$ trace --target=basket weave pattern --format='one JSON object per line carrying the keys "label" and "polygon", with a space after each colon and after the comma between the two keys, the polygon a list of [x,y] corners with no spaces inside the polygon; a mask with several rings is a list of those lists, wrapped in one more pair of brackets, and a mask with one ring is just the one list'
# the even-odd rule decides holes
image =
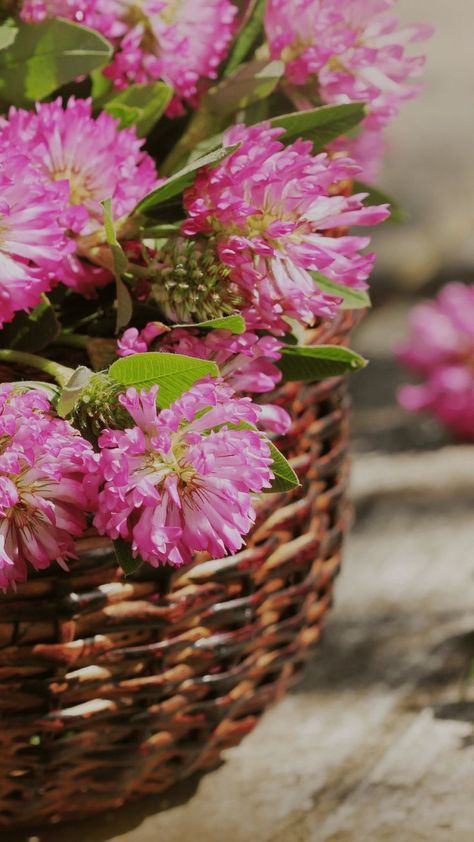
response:
{"label": "basket weave pattern", "polygon": [[[224,748],[235,745],[251,730],[266,707],[284,693],[320,636],[321,622],[331,600],[332,583],[340,564],[341,546],[349,515],[345,494],[347,479],[347,398],[344,380],[335,380],[309,385],[288,384],[279,391],[276,400],[290,411],[294,422],[288,436],[277,442],[299,475],[302,485],[289,495],[266,495],[258,502],[256,523],[245,550],[229,558],[211,561],[198,559],[192,568],[156,571],[145,565],[133,579],[124,580],[117,568],[109,541],[91,532],[77,544],[79,556],[68,575],[53,568],[0,598],[0,826],[27,825],[101,812],[134,797],[163,790],[195,771],[213,766]],[[344,342],[351,320],[346,314],[328,336],[318,332],[317,341]]]}

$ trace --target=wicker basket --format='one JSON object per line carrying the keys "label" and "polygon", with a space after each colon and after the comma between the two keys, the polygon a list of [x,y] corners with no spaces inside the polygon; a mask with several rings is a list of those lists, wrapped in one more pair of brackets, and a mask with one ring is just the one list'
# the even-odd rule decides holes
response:
{"label": "wicker basket", "polygon": [[[0,826],[32,825],[90,814],[119,806],[128,799],[164,790],[193,772],[214,766],[224,748],[235,745],[252,729],[267,706],[281,696],[302,667],[321,632],[321,622],[331,600],[332,583],[340,564],[342,539],[349,519],[345,493],[347,477],[347,396],[343,379],[302,386],[288,384],[278,394],[278,401],[292,413],[293,426],[279,446],[290,457],[303,485],[290,495],[266,495],[259,504],[257,522],[245,551],[218,561],[198,560],[190,569],[156,571],[146,565],[134,579],[124,581],[116,566],[109,542],[92,532],[78,543],[79,558],[67,575],[53,568],[0,599]],[[318,333],[318,341],[344,342],[353,319],[347,313],[337,324]]]}

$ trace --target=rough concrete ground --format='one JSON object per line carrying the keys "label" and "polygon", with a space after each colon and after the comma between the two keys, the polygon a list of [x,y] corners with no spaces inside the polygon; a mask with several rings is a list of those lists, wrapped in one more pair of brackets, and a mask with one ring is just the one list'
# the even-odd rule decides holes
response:
{"label": "rough concrete ground", "polygon": [[474,27],[473,0],[399,0],[403,20],[432,20],[438,31],[430,47],[425,93],[416,104],[409,104],[391,131],[392,149],[383,182],[411,213],[410,227],[385,226],[375,239],[380,254],[377,298],[384,302],[361,327],[355,346],[372,359],[371,365],[354,379],[354,466],[352,491],[357,510],[356,525],[348,545],[344,570],[338,583],[336,605],[328,621],[324,642],[301,685],[272,710],[241,746],[228,752],[225,764],[205,777],[186,783],[167,798],[155,798],[81,824],[29,834],[2,834],[5,842],[217,842],[423,842],[470,842],[474,837],[472,782],[474,767],[474,687],[468,669],[474,658],[474,624],[472,614],[474,591],[474,448],[447,445],[447,437],[434,422],[413,420],[395,405],[394,392],[402,377],[392,362],[389,349],[404,329],[407,301],[389,299],[384,286],[412,291],[433,278],[467,274],[474,261],[472,226],[474,212],[472,31]]}

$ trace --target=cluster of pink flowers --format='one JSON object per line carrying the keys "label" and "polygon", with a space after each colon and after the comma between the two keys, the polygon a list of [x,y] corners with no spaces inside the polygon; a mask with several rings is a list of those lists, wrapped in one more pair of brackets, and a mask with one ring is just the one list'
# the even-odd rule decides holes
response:
{"label": "cluster of pink flowers", "polygon": [[105,430],[100,437],[100,463],[105,485],[99,495],[98,512],[94,522],[100,533],[129,541],[134,555],[154,566],[165,562],[175,565],[191,562],[193,551],[208,551],[214,558],[239,549],[255,518],[251,495],[270,486],[272,457],[268,445],[257,430],[232,428],[244,421],[253,425],[258,421],[258,410],[248,398],[234,398],[232,389],[222,382],[204,380],[196,384],[169,408],[158,413],[156,406],[157,387],[141,392],[131,388],[119,399],[137,426],[122,431]]}
{"label": "cluster of pink flowers", "polygon": [[[195,384],[166,410],[157,411],[157,387],[139,392],[131,387],[118,399],[130,417],[130,426],[125,430],[105,429],[99,438],[98,455],[69,423],[53,415],[47,397],[39,390],[17,392],[11,384],[0,386],[0,590],[26,580],[29,565],[37,570],[47,569],[54,559],[67,568],[67,560],[75,556],[74,540],[84,532],[88,513],[95,512],[94,524],[101,533],[129,541],[134,555],[153,565],[168,563],[175,565],[191,562],[193,551],[207,551],[214,557],[239,550],[255,518],[251,496],[271,486],[273,458],[264,436],[254,428],[262,411],[248,397],[238,398],[224,381],[207,379]],[[243,421],[252,428],[238,428]]]}
{"label": "cluster of pink flowers", "polygon": [[16,392],[11,384],[0,385],[0,590],[26,579],[29,565],[37,570],[46,569],[54,559],[64,566],[68,558],[75,556],[74,539],[82,534],[86,525],[86,513],[95,506],[96,478],[96,458],[92,448],[69,423],[53,416],[46,396],[39,391]]}
{"label": "cluster of pink flowers", "polygon": [[409,411],[426,411],[438,418],[459,437],[474,441],[474,287],[455,282],[445,286],[435,300],[423,302],[415,307],[410,315],[411,336],[397,350],[398,359],[411,371],[421,377],[423,382],[418,385],[406,385],[399,390],[399,401]]}
{"label": "cluster of pink flowers", "polygon": [[237,7],[227,0],[143,0],[138,4],[132,0],[72,0],[25,0],[22,9],[22,18],[27,21],[40,21],[48,17],[62,16],[97,30],[110,40],[115,48],[113,60],[103,73],[113,81],[115,87],[124,88],[133,83],[146,83],[162,78],[172,87],[175,95],[168,112],[171,116],[182,113],[182,100],[195,104],[203,83],[216,77],[218,67],[225,55],[233,34]]}
{"label": "cluster of pink flowers", "polygon": [[320,271],[338,283],[355,288],[365,288],[375,255],[359,253],[369,244],[369,238],[345,233],[349,227],[377,224],[390,215],[386,205],[366,207],[362,204],[366,194],[334,195],[334,186],[340,181],[353,178],[360,169],[351,159],[340,157],[331,159],[325,152],[313,157],[311,141],[298,140],[287,147],[278,139],[285,131],[263,123],[257,127],[235,126],[227,131],[224,141],[226,145],[239,144],[238,148],[215,168],[200,170],[193,186],[185,193],[184,204],[189,218],[181,228],[186,235],[204,234],[215,239],[219,259],[231,269],[230,278],[240,289],[246,303],[243,314],[249,327],[283,332],[287,329],[286,316],[311,324],[316,316],[332,318],[340,300],[319,290],[309,271]]}
{"label": "cluster of pink flowers", "polygon": [[6,286],[6,293],[0,297],[0,322],[9,321],[16,310],[27,310],[37,304],[41,293],[60,281],[88,297],[113,278],[108,270],[80,258],[90,256],[94,248],[104,243],[102,200],[112,199],[113,216],[117,224],[131,212],[141,197],[157,184],[156,170],[150,157],[141,150],[142,141],[137,139],[134,129],[119,130],[116,121],[105,112],[93,119],[91,101],[71,98],[63,109],[60,101],[38,104],[35,111],[12,108],[6,118],[0,118],[0,159],[2,186],[2,204],[0,208],[0,252],[8,263],[0,281],[0,289]]}
{"label": "cluster of pink flowers", "polygon": [[[275,363],[281,356],[282,343],[274,337],[266,335],[260,337],[255,333],[247,331],[240,335],[234,335],[223,329],[213,330],[203,337],[198,335],[197,331],[179,328],[163,334],[162,327],[152,322],[141,331],[134,328],[127,329],[117,344],[118,356],[127,356],[148,351],[156,337],[161,336],[161,340],[158,348],[161,352],[174,353],[201,359],[209,359],[215,361],[219,368],[222,378],[236,393],[243,394],[250,393],[259,394],[271,392],[283,376]],[[282,407],[267,402],[259,409],[259,426],[267,432],[283,436],[288,430],[292,421],[289,415]]]}
{"label": "cluster of pink flowers", "polygon": [[[129,544],[134,557],[152,565],[189,563],[200,550],[214,557],[238,551],[255,520],[254,495],[272,487],[275,468],[279,488],[298,484],[288,465],[286,481],[275,465],[271,438],[287,433],[291,420],[275,393],[291,351],[283,346],[288,333],[334,317],[344,301],[343,288],[365,289],[373,264],[369,237],[350,229],[380,223],[390,215],[387,204],[369,205],[367,192],[352,192],[357,178],[372,178],[381,150],[381,132],[403,102],[414,95],[423,58],[408,56],[407,45],[428,35],[428,27],[401,28],[390,11],[395,0],[267,0],[263,25],[256,4],[216,0],[21,0],[14,6],[27,27],[58,17],[95,30],[108,40],[114,52],[99,84],[108,91],[98,100],[62,97],[23,108],[23,97],[0,118],[0,329],[20,311],[31,311],[40,302],[55,331],[44,337],[87,350],[91,357],[109,353],[113,324],[146,324],[142,330],[130,325],[117,342],[117,357],[152,351],[146,360],[124,361],[94,374],[83,366],[57,406],[72,422],[59,419],[44,390],[17,385],[0,386],[0,590],[24,581],[29,569],[44,570],[56,558],[63,567],[74,554],[74,541],[92,521],[99,533]],[[405,389],[404,402],[449,416],[441,387],[448,373],[457,390],[449,408],[451,426],[466,433],[472,413],[472,334],[463,326],[473,298],[458,287],[435,305],[427,305],[425,352],[433,344],[427,357],[409,347],[400,354],[427,379],[424,385]],[[311,139],[287,143],[286,131],[268,121],[249,126],[234,121],[252,119],[245,103],[262,92],[251,76],[261,60],[282,59],[286,69],[276,97],[272,92],[267,115],[283,100],[303,109],[330,103],[365,102],[368,108],[361,133],[335,140],[326,151],[314,154]],[[173,92],[159,149],[154,129],[146,144],[171,180],[165,184],[134,128],[121,128],[107,110],[115,90],[139,84],[132,92],[141,106],[123,105],[126,121],[140,120],[156,80],[165,80]],[[143,383],[134,373],[143,362],[157,375],[144,382],[160,383],[167,365],[179,398],[167,409],[157,408],[165,399],[157,384],[146,391],[120,386],[119,371],[128,371],[124,383]],[[237,80],[222,70],[235,33],[250,20],[260,28],[240,65]],[[213,79],[223,78],[234,91],[228,100],[236,109],[225,117],[198,104]],[[206,377],[181,394],[180,364],[192,372],[215,368],[177,359],[172,354],[216,362],[216,378]],[[198,168],[190,154],[212,147],[218,132],[224,137],[211,166]],[[2,360],[36,364],[9,346],[11,328],[3,333]],[[90,90],[89,67],[79,59],[73,91]],[[68,380],[65,367],[43,359],[38,368]],[[463,317],[449,313],[449,295],[466,298]],[[214,327],[237,315],[242,335]],[[110,201],[115,244],[104,224],[104,202]],[[36,313],[24,331],[36,344]],[[83,30],[66,24],[76,36],[79,56]],[[74,292],[97,302],[79,304]]]}
{"label": "cluster of pink flowers", "polygon": [[428,38],[432,28],[422,23],[400,28],[398,18],[390,12],[396,0],[340,0],[336,3],[331,0],[268,0],[265,16],[265,28],[271,55],[285,62],[285,74],[289,84],[297,89],[298,95],[295,99],[309,107],[314,96],[328,104],[339,104],[359,100],[369,105],[369,113],[363,124],[368,139],[362,145],[352,139],[345,140],[345,150],[362,165],[365,179],[373,180],[383,149],[382,130],[397,114],[402,103],[416,96],[420,86],[412,81],[420,75],[424,62],[424,56],[410,56],[406,48],[412,43]]}

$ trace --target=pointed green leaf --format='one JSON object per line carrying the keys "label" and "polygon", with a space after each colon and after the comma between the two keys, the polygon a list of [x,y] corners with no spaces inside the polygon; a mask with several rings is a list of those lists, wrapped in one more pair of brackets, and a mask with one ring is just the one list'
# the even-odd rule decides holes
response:
{"label": "pointed green leaf", "polygon": [[275,493],[284,492],[292,490],[300,485],[298,477],[285,457],[271,441],[266,441],[269,445],[271,454],[273,458],[273,462],[270,467],[275,476],[270,489],[264,489],[265,493]]}
{"label": "pointed green leaf", "polygon": [[321,345],[319,346],[287,346],[282,349],[282,357],[276,364],[282,372],[284,381],[313,381],[342,375],[350,371],[354,371],[364,367],[368,363],[365,359],[355,352],[344,347],[333,345]]}
{"label": "pointed green leaf", "polygon": [[197,323],[175,325],[175,327],[184,328],[194,328],[215,330],[218,329],[224,329],[229,331],[233,334],[241,334],[245,332],[246,326],[245,321],[241,315],[231,315],[225,317],[213,319]]}
{"label": "pointed green leaf", "polygon": [[224,135],[224,132],[220,132],[207,137],[203,140],[196,143],[190,152],[188,159],[188,164],[219,148],[222,147]]}
{"label": "pointed green leaf", "polygon": [[120,128],[126,128],[134,125],[138,136],[145,137],[165,111],[171,99],[173,91],[165,82],[158,81],[150,84],[133,84],[108,98],[102,107],[116,119],[120,121]]}
{"label": "pointed green leaf", "polygon": [[117,561],[126,576],[131,575],[139,569],[143,563],[143,561],[139,556],[134,558],[130,544],[121,538],[113,540],[114,549]]}
{"label": "pointed green leaf", "polygon": [[224,73],[226,77],[232,74],[235,69],[245,60],[258,41],[263,28],[263,20],[266,4],[266,0],[252,0],[248,7],[240,29],[235,39],[227,61]]}
{"label": "pointed green leaf", "polygon": [[6,102],[21,105],[36,100],[41,100],[65,84],[90,73],[93,69],[105,65],[112,55],[112,47],[107,40],[97,32],[60,18],[52,18],[37,24],[18,23],[18,32],[15,40],[10,46],[0,52],[0,99]]}
{"label": "pointed green leaf", "polygon": [[197,172],[201,167],[215,165],[234,151],[238,145],[233,145],[228,147],[220,147],[212,152],[192,162],[169,178],[157,188],[142,199],[135,209],[134,213],[140,213],[148,211],[161,204],[168,201],[181,194],[188,187],[193,183]]}
{"label": "pointed green leaf", "polygon": [[371,302],[368,292],[365,290],[356,289],[337,283],[318,272],[312,271],[310,273],[320,290],[325,293],[338,297],[342,299],[341,309],[364,309],[371,306]]}
{"label": "pointed green leaf", "polygon": [[285,129],[285,134],[280,138],[284,142],[293,142],[297,137],[313,141],[314,151],[321,150],[332,140],[346,133],[359,124],[366,114],[365,103],[356,102],[339,105],[326,105],[311,110],[298,112],[274,117],[271,121],[272,127],[281,127]]}
{"label": "pointed green leaf", "polygon": [[368,206],[388,203],[390,206],[390,215],[386,221],[388,223],[402,223],[406,221],[406,214],[393,198],[378,188],[359,181],[354,181],[354,193],[363,192],[369,195],[363,200],[363,204]]}
{"label": "pointed green leaf", "polygon": [[122,358],[113,363],[109,370],[110,376],[116,381],[127,387],[132,386],[138,389],[147,389],[156,384],[160,385],[156,403],[161,408],[166,408],[185,392],[197,381],[209,375],[215,377],[219,376],[219,370],[215,362],[190,357],[183,355],[158,352],[145,352]]}

